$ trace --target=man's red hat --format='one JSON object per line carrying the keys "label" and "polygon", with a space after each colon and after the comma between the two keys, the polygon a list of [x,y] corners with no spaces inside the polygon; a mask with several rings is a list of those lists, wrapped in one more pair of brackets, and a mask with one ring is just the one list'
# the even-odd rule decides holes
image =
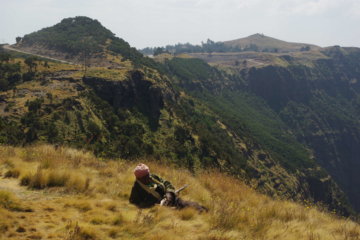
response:
{"label": "man's red hat", "polygon": [[145,176],[150,174],[150,171],[148,166],[142,163],[139,164],[139,165],[135,167],[134,171],[134,175],[135,175],[137,179],[139,179]]}

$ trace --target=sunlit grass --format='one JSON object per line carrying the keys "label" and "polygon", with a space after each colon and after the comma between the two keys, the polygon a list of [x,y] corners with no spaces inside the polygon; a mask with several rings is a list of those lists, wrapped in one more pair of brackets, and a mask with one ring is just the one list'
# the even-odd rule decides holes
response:
{"label": "sunlit grass", "polygon": [[[240,181],[216,171],[200,171],[195,175],[184,169],[141,160],[150,166],[151,171],[169,180],[178,188],[186,184],[190,186],[180,194],[184,199],[196,201],[209,208],[210,212],[201,214],[193,209],[176,210],[158,206],[148,209],[140,210],[127,202],[134,179],[132,171],[137,162],[129,162],[119,159],[110,161],[99,161],[91,153],[80,150],[60,147],[56,149],[48,145],[31,147],[19,148],[0,146],[0,175],[18,175],[0,179],[0,239],[171,239],[282,239],[290,240],[301,239],[360,239],[360,228],[358,224],[347,219],[342,219],[331,213],[323,212],[308,204],[304,206],[288,201],[276,201],[253,190]],[[25,180],[27,181],[24,187],[18,185]],[[1,184],[6,180],[8,184]],[[32,209],[27,213],[26,209]]]}
{"label": "sunlit grass", "polygon": [[88,69],[86,73],[86,77],[91,77],[102,78],[110,80],[119,81],[125,80],[127,76],[128,68],[120,69],[110,69],[103,67],[92,67]]}

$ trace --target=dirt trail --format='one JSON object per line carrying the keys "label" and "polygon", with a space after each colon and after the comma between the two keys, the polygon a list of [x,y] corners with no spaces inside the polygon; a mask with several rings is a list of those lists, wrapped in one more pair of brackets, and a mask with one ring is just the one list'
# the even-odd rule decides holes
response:
{"label": "dirt trail", "polygon": [[9,50],[18,52],[26,54],[33,55],[38,57],[45,58],[50,60],[57,61],[63,63],[74,65],[75,64],[71,62],[58,59],[57,59],[50,57],[42,55],[36,54],[29,52],[14,48],[9,45],[3,45],[3,48]]}
{"label": "dirt trail", "polygon": [[0,178],[0,190],[4,190],[10,192],[12,192],[15,196],[24,201],[32,201],[37,200],[52,199],[57,198],[56,194],[54,194],[40,190],[36,191],[27,189],[27,187],[21,186],[20,187],[19,181],[18,179],[8,178]]}
{"label": "dirt trail", "polygon": [[18,199],[19,206],[26,210],[16,211],[10,210],[6,218],[1,223],[1,215],[0,218],[0,226],[5,226],[6,231],[0,231],[0,239],[23,240],[36,239],[40,240],[45,239],[61,240],[66,239],[69,231],[66,227],[74,218],[74,222],[81,220],[81,215],[76,209],[64,206],[61,201],[62,197],[56,192],[52,192],[45,190],[29,190],[27,187],[19,186],[19,179],[9,178],[0,178],[0,190],[2,190],[13,193]]}

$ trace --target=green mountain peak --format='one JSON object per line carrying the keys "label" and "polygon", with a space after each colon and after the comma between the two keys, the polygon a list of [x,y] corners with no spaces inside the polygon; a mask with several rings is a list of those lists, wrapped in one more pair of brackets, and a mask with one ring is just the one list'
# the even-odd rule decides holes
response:
{"label": "green mountain peak", "polygon": [[52,57],[57,59],[64,60],[79,64],[84,62],[85,53],[88,58],[94,59],[89,65],[112,67],[119,61],[129,60],[135,65],[150,64],[143,57],[136,49],[131,47],[127,42],[120,38],[102,25],[99,21],[83,16],[79,16],[72,18],[65,18],[59,23],[54,25],[26,35],[12,47],[38,55]]}
{"label": "green mountain peak", "polygon": [[74,18],[68,18],[64,19],[59,23],[51,27],[45,28],[33,33],[25,35],[19,46],[25,46],[42,45],[48,48],[59,51],[74,54],[76,54],[83,50],[84,43],[92,44],[93,51],[100,52],[100,45],[104,45],[108,39],[113,39],[114,35],[111,31],[102,26],[99,21],[86,17],[76,17]]}

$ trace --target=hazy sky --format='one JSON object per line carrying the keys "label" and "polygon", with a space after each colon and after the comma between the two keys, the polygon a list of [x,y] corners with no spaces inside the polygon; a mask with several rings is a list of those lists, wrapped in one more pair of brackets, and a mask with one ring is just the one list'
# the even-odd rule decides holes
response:
{"label": "hazy sky", "polygon": [[256,33],[262,33],[269,36],[288,41],[316,44],[322,46],[338,45],[360,47],[360,0],[0,0],[0,43],[14,43],[16,37],[56,24],[63,18],[78,16],[87,16],[99,20],[103,25],[135,47],[140,48],[148,46],[162,46],[170,44],[190,42],[196,45],[209,38],[215,41],[231,40],[244,37]]}

